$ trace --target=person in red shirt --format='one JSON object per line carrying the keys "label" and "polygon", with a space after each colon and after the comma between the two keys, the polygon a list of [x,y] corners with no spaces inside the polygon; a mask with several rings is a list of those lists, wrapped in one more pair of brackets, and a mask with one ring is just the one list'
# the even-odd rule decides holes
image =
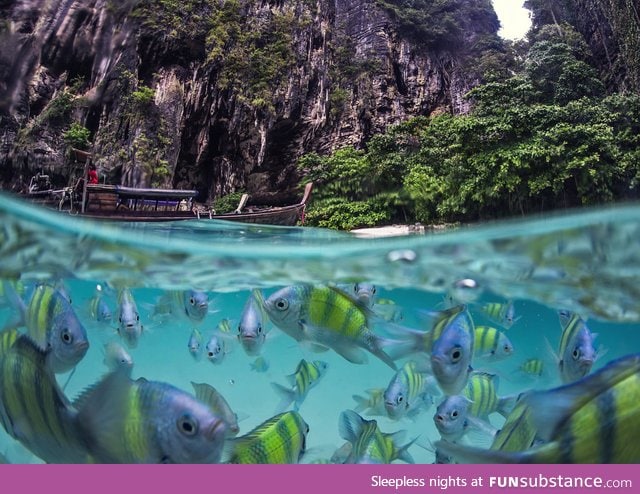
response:
{"label": "person in red shirt", "polygon": [[91,164],[89,167],[88,176],[88,183],[91,184],[98,184],[99,182],[98,176],[95,165]]}

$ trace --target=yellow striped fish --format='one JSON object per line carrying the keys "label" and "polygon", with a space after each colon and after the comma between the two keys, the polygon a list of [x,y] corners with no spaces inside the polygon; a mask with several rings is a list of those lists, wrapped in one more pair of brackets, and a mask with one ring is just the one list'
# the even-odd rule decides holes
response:
{"label": "yellow striped fish", "polygon": [[30,293],[29,300],[24,310],[24,324],[27,329],[27,333],[34,342],[43,349],[52,348],[47,360],[55,373],[62,373],[74,368],[87,352],[89,345],[86,331],[70,304],[66,295],[52,285],[40,284],[34,287]]}
{"label": "yellow striped fish", "polygon": [[[489,423],[471,414],[470,410],[472,403],[466,396],[460,395],[452,395],[445,398],[438,406],[433,418],[436,428],[444,440],[452,442],[458,442],[468,431],[473,430],[482,433],[486,436],[492,438],[496,431]],[[437,448],[433,451],[437,453]]]}
{"label": "yellow striped fish", "polygon": [[297,366],[295,372],[287,377],[292,385],[291,389],[286,388],[276,383],[271,383],[276,392],[281,395],[282,399],[277,409],[279,411],[285,410],[293,401],[295,410],[297,411],[306,397],[310,389],[316,385],[326,372],[328,366],[327,362],[319,361],[308,362],[302,359]]}
{"label": "yellow striped fish", "polygon": [[88,454],[83,445],[75,420],[76,413],[60,389],[52,372],[47,363],[47,353],[38,348],[26,335],[20,335],[15,329],[1,332],[0,383],[0,420],[6,431],[34,454],[48,463],[82,463],[88,461]]}
{"label": "yellow striped fish", "polygon": [[497,329],[490,326],[476,326],[474,334],[474,356],[493,362],[500,361],[505,359],[513,355],[514,348],[508,337]]}
{"label": "yellow striped fish", "polygon": [[223,419],[212,412],[209,406],[187,393],[168,384],[140,379],[133,381],[123,371],[115,371],[87,390],[75,403],[78,410],[78,422],[89,450],[96,462],[113,463],[217,463],[220,459],[228,426]]}
{"label": "yellow striped fish", "polygon": [[396,460],[400,460],[410,463],[415,463],[408,450],[414,441],[399,447],[397,443],[404,432],[389,434],[381,432],[375,420],[366,420],[352,410],[346,410],[341,413],[339,421],[339,430],[340,436],[352,445],[351,452],[345,463],[370,464],[389,464]]}
{"label": "yellow striped fish", "polygon": [[597,357],[597,353],[593,345],[594,340],[596,335],[591,333],[583,319],[576,314],[562,309],[559,313],[560,321],[563,329],[559,346],[558,364],[561,380],[565,383],[569,383],[577,380],[589,373]]}
{"label": "yellow striped fish", "polygon": [[230,334],[232,330],[231,325],[231,321],[227,318],[223,318],[218,324],[216,330],[222,333],[229,334]]}
{"label": "yellow striped fish", "polygon": [[400,342],[385,339],[374,334],[370,326],[371,318],[375,316],[367,307],[356,301],[349,295],[335,287],[320,285],[300,285],[287,287],[276,292],[265,300],[265,308],[272,322],[286,333],[298,341],[309,341],[324,347],[331,348],[352,363],[362,364],[367,362],[366,354],[363,349],[373,354],[395,370],[396,366],[391,358],[383,349]]}
{"label": "yellow striped fish", "polygon": [[352,398],[356,401],[357,405],[354,409],[357,412],[362,412],[367,415],[375,415],[386,416],[387,414],[385,407],[385,402],[384,398],[385,388],[374,388],[366,390],[367,397],[363,397],[359,395],[352,395]]}
{"label": "yellow striped fish", "polygon": [[529,375],[534,376],[540,377],[544,372],[544,363],[541,359],[535,358],[531,358],[526,360],[517,369]]}
{"label": "yellow striped fish", "polygon": [[228,463],[241,464],[294,464],[299,462],[306,449],[306,437],[309,431],[309,427],[300,414],[294,411],[289,411],[277,415],[269,419],[244,436],[229,440],[225,452],[228,456]]}
{"label": "yellow striped fish", "polygon": [[492,413],[497,412],[505,417],[509,415],[515,404],[516,396],[500,397],[497,395],[498,379],[496,375],[484,372],[472,372],[466,386],[462,392],[471,402],[469,409],[469,413],[484,420],[488,420],[488,416]]}
{"label": "yellow striped fish", "polygon": [[396,420],[408,415],[412,415],[417,413],[423,409],[427,409],[433,402],[432,395],[428,392],[433,389],[436,385],[433,377],[425,373],[418,371],[416,362],[412,361],[408,361],[394,375],[384,393],[384,406],[389,417]]}
{"label": "yellow striped fish", "polygon": [[510,301],[506,303],[488,303],[482,306],[479,310],[488,318],[508,330],[519,318],[515,318],[515,311],[513,302]]}
{"label": "yellow striped fish", "polygon": [[516,452],[504,450],[486,450],[441,442],[436,443],[447,453],[467,462],[496,463],[580,463],[600,464],[609,463],[640,463],[640,354],[633,354],[611,362],[604,367],[578,381],[546,391],[532,392],[522,398],[520,402],[531,410],[530,419],[538,435],[545,443],[530,449]]}

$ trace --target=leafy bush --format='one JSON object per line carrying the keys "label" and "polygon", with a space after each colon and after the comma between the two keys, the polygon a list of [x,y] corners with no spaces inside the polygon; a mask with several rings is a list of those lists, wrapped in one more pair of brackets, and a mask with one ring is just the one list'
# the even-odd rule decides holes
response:
{"label": "leafy bush", "polygon": [[89,148],[90,144],[90,131],[80,123],[74,122],[67,131],[63,135],[64,140],[68,145],[78,149],[85,150]]}

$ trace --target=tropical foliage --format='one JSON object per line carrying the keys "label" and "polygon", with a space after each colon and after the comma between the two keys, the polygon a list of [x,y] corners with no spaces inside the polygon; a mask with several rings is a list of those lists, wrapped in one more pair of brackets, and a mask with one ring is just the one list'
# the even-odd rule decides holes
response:
{"label": "tropical foliage", "polygon": [[336,228],[349,228],[399,221],[445,222],[479,220],[588,204],[596,204],[637,195],[640,176],[640,97],[636,95],[604,95],[604,88],[595,71],[587,62],[588,50],[577,34],[568,25],[561,29],[541,29],[534,38],[522,68],[517,74],[480,85],[467,95],[474,103],[473,113],[460,116],[442,115],[431,118],[416,118],[372,139],[365,150],[342,149],[326,157],[307,155],[300,162],[300,168],[319,185],[314,204],[308,215],[309,223]]}

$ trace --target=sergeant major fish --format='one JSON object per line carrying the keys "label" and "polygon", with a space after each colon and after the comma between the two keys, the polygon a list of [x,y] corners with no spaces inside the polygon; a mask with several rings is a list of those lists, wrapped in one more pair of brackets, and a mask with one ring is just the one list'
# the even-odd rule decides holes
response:
{"label": "sergeant major fish", "polygon": [[462,395],[454,395],[446,397],[438,406],[433,418],[436,428],[444,440],[451,442],[459,442],[467,432],[474,430],[485,434],[492,437],[496,431],[490,424],[475,416],[470,413],[470,408],[473,403],[470,399]]}
{"label": "sergeant major fish", "polygon": [[191,322],[196,324],[203,321],[208,312],[209,306],[208,293],[190,289],[188,290],[169,290],[162,295],[156,304],[153,311],[153,315],[171,315]]}
{"label": "sergeant major fish", "polygon": [[104,363],[111,371],[119,369],[124,369],[124,371],[130,373],[133,367],[133,360],[130,354],[118,342],[113,341],[104,345]]}
{"label": "sergeant major fish", "polygon": [[510,301],[506,303],[499,303],[495,302],[486,304],[480,307],[480,311],[488,318],[508,330],[520,318],[515,316],[515,310],[513,302]]}
{"label": "sergeant major fish", "polygon": [[482,358],[491,362],[495,362],[503,360],[513,355],[514,348],[510,340],[506,335],[495,328],[488,326],[476,326],[474,333],[474,353],[475,357]]}
{"label": "sergeant major fish", "polygon": [[24,323],[27,329],[27,333],[36,344],[44,350],[51,348],[52,352],[48,353],[47,360],[54,373],[62,373],[74,368],[87,352],[89,345],[86,331],[65,295],[51,285],[45,284],[40,284],[33,287],[28,294],[27,306],[21,305],[19,309],[23,315]]}
{"label": "sergeant major fish", "polygon": [[583,463],[594,464],[617,463],[638,463],[640,459],[640,408],[637,403],[640,392],[640,354],[632,354],[613,361],[597,371],[577,381],[546,391],[529,392],[518,402],[533,412],[529,416],[533,429],[544,443],[529,449],[519,451],[482,449],[439,442],[435,444],[446,453],[467,462],[493,463]]}
{"label": "sergeant major fish", "polygon": [[470,375],[467,384],[462,393],[470,400],[469,413],[486,421],[491,413],[497,412],[506,417],[507,417],[515,405],[516,395],[499,397],[497,393],[499,379],[497,375],[484,372],[473,371]]}
{"label": "sergeant major fish", "polygon": [[596,335],[591,333],[584,320],[574,313],[562,309],[559,313],[560,321],[563,329],[559,346],[558,365],[562,382],[567,383],[575,381],[583,377],[588,374],[597,357],[597,353],[593,345]]}
{"label": "sergeant major fish", "polygon": [[264,307],[264,300],[262,294],[259,290],[254,290],[247,301],[241,315],[238,327],[238,338],[246,354],[250,356],[258,356],[264,344],[266,337],[266,315]]}
{"label": "sergeant major fish", "polygon": [[389,354],[385,353],[385,349],[394,346],[400,342],[383,338],[374,334],[369,326],[374,313],[337,288],[323,285],[298,285],[284,288],[274,293],[265,302],[265,308],[273,323],[299,342],[310,341],[321,347],[330,347],[351,363],[362,364],[368,362],[364,350],[370,352],[395,370],[396,366]]}
{"label": "sergeant major fish", "polygon": [[396,420],[401,418],[406,415],[414,415],[422,409],[428,408],[433,403],[432,393],[438,389],[431,375],[418,371],[415,361],[407,361],[394,375],[384,392],[384,406],[389,417]]}
{"label": "sergeant major fish", "polygon": [[294,405],[294,410],[298,410],[311,388],[315,386],[324,375],[328,366],[326,362],[320,361],[307,362],[303,358],[298,364],[294,374],[287,376],[292,386],[290,389],[284,387],[276,383],[272,383],[272,386],[275,390],[283,399],[278,406],[277,410],[281,411],[286,409],[293,401]]}
{"label": "sergeant major fish", "polygon": [[91,455],[97,462],[110,463],[217,463],[220,459],[227,430],[226,422],[210,410],[209,406],[187,393],[166,383],[151,381],[142,378],[134,381],[130,379],[122,371],[115,371],[90,388],[74,403],[78,409],[78,422]]}
{"label": "sergeant major fish", "polygon": [[138,309],[135,301],[129,289],[123,288],[118,291],[118,332],[120,336],[125,342],[129,348],[136,348],[143,330]]}
{"label": "sergeant major fish", "polygon": [[88,461],[88,453],[84,447],[81,434],[76,425],[76,412],[58,385],[56,379],[47,363],[49,351],[42,351],[27,335],[20,335],[15,329],[1,332],[2,337],[0,345],[0,421],[8,434],[20,442],[34,454],[47,463],[84,463]]}
{"label": "sergeant major fish", "polygon": [[297,411],[288,411],[277,415],[262,423],[246,435],[228,440],[225,450],[225,455],[228,463],[239,464],[294,464],[299,462],[306,450],[306,440],[309,430],[309,426]]}
{"label": "sergeant major fish", "polygon": [[376,420],[365,420],[353,410],[346,410],[341,413],[339,420],[339,430],[340,436],[352,445],[351,452],[345,463],[358,464],[389,464],[396,460],[400,460],[410,463],[415,463],[408,450],[414,440],[402,446],[397,445],[404,432],[389,434],[383,433],[378,427]]}
{"label": "sergeant major fish", "polygon": [[194,328],[191,334],[187,344],[188,350],[190,354],[196,361],[200,360],[202,353],[202,336],[198,329]]}

